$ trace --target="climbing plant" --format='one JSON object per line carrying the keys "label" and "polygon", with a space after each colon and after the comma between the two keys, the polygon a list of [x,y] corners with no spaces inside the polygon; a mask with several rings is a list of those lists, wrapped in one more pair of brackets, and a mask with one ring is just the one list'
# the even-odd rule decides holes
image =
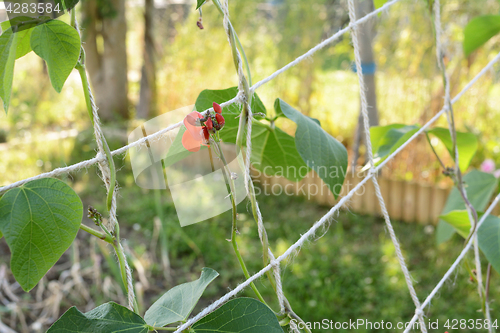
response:
{"label": "climbing plant", "polygon": [[[112,245],[117,255],[124,287],[128,294],[128,308],[110,301],[84,314],[73,306],[53,324],[48,332],[108,332],[126,330],[132,332],[146,332],[152,330],[172,330],[187,319],[206,288],[219,274],[211,268],[204,268],[198,280],[179,285],[167,291],[140,317],[131,282],[132,277],[120,240],[120,231],[116,213],[116,174],[113,158],[99,124],[99,117],[85,67],[85,51],[81,41],[78,23],[73,8],[70,24],[43,16],[18,16],[2,23],[3,32],[0,38],[0,93],[6,113],[9,107],[15,61],[32,51],[46,62],[51,85],[60,93],[70,73],[76,69],[80,76],[90,121],[93,126],[100,154],[99,165],[108,193],[106,202],[109,216],[107,220],[93,208],[89,208],[88,215],[99,229],[88,227],[82,223],[83,211],[82,201],[71,187],[61,180],[45,177],[27,182],[6,192],[0,200],[0,236],[4,237],[11,251],[11,268],[15,278],[26,292],[31,290],[72,244],[78,231],[82,230]],[[218,105],[240,96],[238,87],[221,90],[203,90],[196,101],[196,110],[184,119],[172,150],[177,152],[175,160],[165,160],[167,166],[198,151],[201,147],[206,148],[220,160],[232,203],[233,218],[228,227],[235,254],[247,279],[250,275],[236,244],[237,214],[233,181],[220,142],[231,143],[245,151],[247,143],[244,135],[246,122],[250,120],[255,128],[249,137],[254,147],[251,160],[255,166],[271,175],[291,167],[316,170],[335,195],[334,189],[343,183],[345,172],[333,174],[321,171],[332,166],[344,170],[347,166],[347,152],[343,145],[322,129],[319,121],[305,116],[281,99],[276,99],[273,112],[269,114],[257,94],[250,94],[245,81],[246,95],[240,104]],[[276,312],[270,309],[253,283],[252,287],[258,299],[238,298],[230,301],[190,326],[189,331],[198,332],[226,331],[237,332],[282,332],[282,326],[288,325],[291,319],[299,319],[284,296],[281,296],[281,310]],[[243,63],[239,55],[244,53],[235,31],[229,23],[227,30],[230,37],[236,68],[240,69]],[[297,133],[293,137],[275,125],[275,121],[281,117],[286,117],[297,124]],[[264,265],[270,261],[266,235],[261,235],[264,247]],[[249,194],[254,213],[258,210],[252,184]],[[286,173],[286,177],[295,181],[302,179],[306,174]],[[281,282],[268,275],[274,288],[281,288]],[[215,7],[222,12],[225,7],[218,0],[214,0]],[[248,79],[251,84],[250,72],[245,57]],[[255,119],[248,115],[254,112]]]}
{"label": "climbing plant", "polygon": [[[370,178],[379,187],[374,176],[381,167],[419,134],[435,137],[442,142],[454,160],[453,166],[442,165],[444,173],[454,181],[456,188],[451,194],[441,217],[440,240],[446,240],[455,230],[466,239],[464,251],[447,273],[448,277],[474,241],[483,252],[493,268],[499,271],[500,239],[490,235],[500,235],[500,218],[489,215],[493,205],[486,209],[498,183],[491,175],[475,171],[466,172],[477,147],[477,140],[472,134],[456,131],[452,105],[459,96],[452,100],[447,91],[444,109],[424,126],[397,124],[372,128],[367,133],[367,142],[372,144],[367,177],[359,184],[280,256],[276,258],[270,248],[249,171],[250,165],[271,175],[290,168],[304,168],[314,170],[337,198],[339,193],[335,189],[343,184],[345,172],[327,172],[331,167],[341,171],[347,169],[347,153],[345,147],[322,129],[319,121],[306,116],[278,97],[270,113],[255,93],[257,88],[327,45],[347,31],[352,31],[362,97],[363,83],[356,31],[359,22],[377,14],[400,0],[377,2],[378,10],[356,21],[352,0],[348,0],[351,24],[266,79],[253,85],[246,55],[229,18],[227,3],[213,0],[213,6],[219,11],[229,41],[238,78],[237,87],[220,90],[204,90],[199,94],[194,110],[182,122],[137,141],[132,145],[149,144],[149,140],[175,128],[180,129],[171,149],[175,150],[177,161],[202,149],[208,149],[212,165],[219,160],[231,203],[232,217],[228,227],[228,235],[246,281],[194,317],[189,319],[192,311],[208,286],[219,274],[211,268],[203,268],[199,279],[179,285],[167,291],[141,316],[138,310],[133,288],[132,275],[121,243],[119,223],[116,214],[117,200],[116,175],[113,156],[128,150],[129,146],[111,152],[100,127],[98,109],[94,101],[85,66],[85,53],[74,8],[70,13],[70,23],[44,17],[16,17],[2,24],[3,33],[0,37],[0,95],[7,113],[12,86],[15,61],[32,51],[46,62],[51,83],[56,92],[61,91],[70,73],[76,68],[80,76],[90,121],[93,127],[99,152],[92,160],[0,188],[0,237],[4,237],[11,251],[11,270],[24,291],[31,290],[71,245],[78,231],[82,230],[110,244],[116,253],[122,281],[128,297],[127,307],[109,301],[84,314],[73,306],[55,322],[48,332],[142,332],[163,330],[181,332],[283,332],[283,327],[299,330],[293,323],[304,322],[293,310],[282,289],[279,263],[296,250],[333,216],[335,212]],[[238,219],[233,174],[229,169],[220,142],[234,144],[245,156],[239,155],[238,162],[244,171],[246,191],[262,244],[263,269],[251,276],[237,245]],[[50,177],[98,162],[107,193],[106,203],[108,219],[91,207],[87,215],[95,222],[97,229],[82,224],[83,204],[69,184]],[[430,302],[431,296],[420,305],[387,212],[383,216],[388,227],[417,310],[413,322],[418,318],[422,321],[422,309]],[[466,28],[465,53],[470,53],[495,34],[495,28],[485,34],[483,29],[473,27],[495,19],[491,17]],[[281,309],[275,311],[269,307],[253,281],[265,273],[276,294]],[[442,71],[444,87],[449,87],[440,46],[439,0],[432,3],[436,14],[436,33],[438,48],[438,63]],[[487,319],[489,314],[487,296],[479,270],[474,274],[471,269],[471,278],[477,280]],[[295,136],[290,135],[276,125],[277,118],[286,118],[296,124]],[[257,298],[229,299],[249,284]],[[449,129],[429,126],[443,113],[448,115]],[[302,175],[284,173],[289,180],[299,181]],[[200,11],[207,1],[198,0],[196,9]],[[379,192],[380,206],[386,210]],[[365,116],[367,104],[361,104]],[[472,44],[470,36],[478,38]],[[306,324],[302,329],[311,332]],[[430,145],[439,161],[440,157]],[[485,69],[491,68],[493,61]]]}

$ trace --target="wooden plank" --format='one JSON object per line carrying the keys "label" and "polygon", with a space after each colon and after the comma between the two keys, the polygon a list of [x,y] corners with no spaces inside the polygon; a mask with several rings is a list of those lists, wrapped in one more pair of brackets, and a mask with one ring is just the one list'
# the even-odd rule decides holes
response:
{"label": "wooden plank", "polygon": [[330,207],[332,207],[339,201],[337,200],[336,200],[333,194],[327,186],[326,191],[327,191],[326,204],[327,205]]}
{"label": "wooden plank", "polygon": [[417,222],[424,224],[428,224],[432,219],[431,215],[432,193],[432,187],[428,185],[424,184],[420,184],[417,188]]}
{"label": "wooden plank", "polygon": [[403,209],[403,221],[408,222],[414,222],[416,219],[417,197],[417,184],[413,182],[405,182],[404,185]]}
{"label": "wooden plank", "polygon": [[403,200],[402,200],[404,193],[404,182],[397,180],[392,180],[390,186],[389,200],[388,209],[389,215],[391,219],[400,220],[403,218]]}
{"label": "wooden plank", "polygon": [[323,205],[327,205],[328,203],[328,195],[329,189],[328,187],[320,177],[315,172],[315,183],[318,187],[318,193],[316,196],[316,202],[317,202]]}
{"label": "wooden plank", "polygon": [[500,215],[500,204],[497,204],[493,210],[493,215],[498,216]]}
{"label": "wooden plank", "polygon": [[362,195],[363,201],[363,213],[372,215],[377,214],[377,210],[379,205],[377,197],[376,198],[375,188],[372,180],[370,178],[364,185],[364,194]]}
{"label": "wooden plank", "polygon": [[437,224],[440,215],[446,203],[450,190],[450,189],[439,187],[434,187],[432,190],[433,194],[432,195],[430,222]]}
{"label": "wooden plank", "polygon": [[[357,190],[351,198],[351,209],[355,212],[360,213],[362,212],[362,208],[363,202],[362,197],[363,191],[361,190]],[[361,178],[357,177],[356,173],[351,180],[352,186],[349,190],[349,191],[353,189],[360,182]]]}

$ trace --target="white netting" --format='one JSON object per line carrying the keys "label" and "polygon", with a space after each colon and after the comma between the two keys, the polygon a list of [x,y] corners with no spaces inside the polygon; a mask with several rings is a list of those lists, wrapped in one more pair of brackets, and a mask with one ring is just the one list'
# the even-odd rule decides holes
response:
{"label": "white netting", "polygon": [[[244,76],[240,61],[240,65],[238,69],[239,79],[239,92],[236,97],[220,105],[225,106],[235,103],[249,103],[251,96],[258,88],[338,39],[346,32],[351,31],[353,41],[356,64],[360,84],[361,98],[361,109],[366,136],[367,150],[369,154],[370,169],[367,176],[363,179],[344,197],[282,254],[276,258],[269,249],[269,255],[270,263],[258,272],[180,326],[174,333],[180,333],[200,319],[215,310],[268,271],[273,270],[277,287],[277,294],[282,312],[287,302],[282,290],[280,275],[280,263],[298,250],[304,243],[313,238],[317,230],[329,222],[335,213],[350,200],[353,195],[370,179],[374,182],[376,192],[389,233],[395,247],[397,256],[413,301],[416,307],[415,314],[404,332],[409,333],[417,319],[421,322],[420,328],[422,332],[426,332],[423,316],[425,307],[429,305],[433,298],[458,266],[472,246],[477,243],[477,231],[484,221],[500,200],[500,193],[494,200],[479,220],[472,235],[462,251],[436,286],[421,304],[416,294],[413,283],[398,241],[391,224],[375,175],[383,167],[419,135],[427,129],[444,114],[449,114],[451,106],[459,100],[467,90],[485,74],[500,60],[500,53],[496,56],[452,99],[450,95],[449,81],[445,79],[445,106],[404,143],[375,168],[373,163],[366,100],[364,96],[365,87],[362,72],[356,28],[390,7],[401,0],[391,0],[378,9],[356,20],[353,0],[348,0],[350,17],[351,21],[349,25],[314,47],[296,59],[264,79],[256,83],[245,92],[242,86]],[[100,146],[99,152],[95,158],[25,179],[0,188],[0,194],[33,180],[48,177],[53,177],[65,174],[85,168],[97,163],[106,168],[106,158]],[[110,154],[115,155],[126,153],[129,148],[143,145],[148,141],[161,139],[164,134],[181,126],[183,122],[179,122],[114,151]],[[437,53],[438,59],[442,56],[439,1],[435,0],[434,5]],[[226,1],[222,4],[224,15],[224,26],[227,32],[230,22]],[[260,211],[257,205],[259,234],[262,242],[262,236],[265,232]],[[247,177],[249,176],[249,153],[245,162]],[[247,140],[247,152],[251,153],[251,140]],[[247,134],[251,132],[251,121],[248,121]],[[97,129],[96,137],[98,144],[101,133]],[[251,120],[252,114],[248,106],[248,119]],[[101,169],[106,179],[106,170]]]}

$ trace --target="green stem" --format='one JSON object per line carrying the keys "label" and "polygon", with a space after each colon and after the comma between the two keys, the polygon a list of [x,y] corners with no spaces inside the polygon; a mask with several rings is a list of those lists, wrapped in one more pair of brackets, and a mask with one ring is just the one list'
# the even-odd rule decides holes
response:
{"label": "green stem", "polygon": [[110,185],[107,197],[107,208],[109,212],[111,210],[112,202],[116,184],[116,171],[113,158],[112,157],[110,149],[104,137],[102,137],[103,145],[110,170]]}
{"label": "green stem", "polygon": [[432,150],[438,161],[443,169],[444,170],[446,170],[446,168],[444,164],[437,153],[432,144],[428,134],[426,130],[425,133],[424,131],[427,140]]}
{"label": "green stem", "polygon": [[302,323],[303,330],[304,330],[308,333],[312,333],[310,329],[309,329],[304,321],[297,315],[292,311],[290,311],[289,314],[290,318],[293,319],[294,319],[299,322]]}
{"label": "green stem", "polygon": [[[464,260],[464,266],[468,272],[473,281],[479,285],[479,282],[476,275],[479,272],[474,273],[470,267],[468,261],[466,260]],[[486,313],[486,302],[485,298],[483,298],[482,303],[482,310],[485,315]],[[485,292],[483,286],[481,285],[480,284],[480,288],[483,294]]]}
{"label": "green stem", "polygon": [[[238,248],[236,239],[237,229],[237,212],[235,198],[234,186],[229,185],[234,183],[232,179],[227,173],[227,162],[225,158],[224,154],[220,146],[219,142],[214,141],[216,145],[220,155],[221,161],[223,165],[222,171],[230,197],[232,206],[232,227],[231,242],[236,255],[243,272],[246,279],[250,279],[250,275],[244,261]],[[258,290],[253,282],[251,282],[250,285],[259,300],[267,306],[269,307]]]}
{"label": "green stem", "polygon": [[[449,129],[452,142],[452,154],[451,154],[455,161],[455,184],[459,192],[463,199],[471,221],[472,226],[469,234],[464,244],[464,248],[476,231],[478,220],[478,215],[476,210],[468,199],[466,190],[465,189],[459,164],[459,155],[457,143],[457,137],[453,107],[450,99],[445,102],[448,108],[447,112],[449,125]],[[446,73],[444,58],[441,54],[438,54],[438,61],[442,76],[444,91],[449,87],[449,82]],[[484,286],[479,283],[479,279],[477,279],[479,288],[478,292],[483,305],[483,312],[486,318],[484,291]],[[433,26],[433,32],[436,39],[441,38],[437,34],[434,24]],[[481,270],[480,264],[476,268],[478,276],[480,276]],[[477,250],[476,243],[475,245],[475,253]]]}
{"label": "green stem", "polygon": [[101,232],[98,231],[83,224],[81,224],[80,227],[80,229],[89,233],[98,238],[107,242],[107,243],[114,244],[114,237],[111,236],[111,235]]}
{"label": "green stem", "polygon": [[88,88],[89,84],[87,75],[85,67],[82,63],[78,63],[75,67],[78,71],[80,75],[82,81],[82,85],[88,113],[89,117],[91,121],[92,125],[94,125],[94,121],[91,102],[90,97],[89,89]]}
{"label": "green stem", "polygon": [[[251,72],[250,73],[249,63],[244,50],[237,34],[231,22],[228,22],[232,42],[231,44],[233,56],[233,60],[237,69],[238,69],[238,63],[239,59],[237,58],[236,45],[238,46],[242,54],[244,61],[245,67],[247,71],[248,79],[250,86],[252,85]],[[220,4],[218,0],[213,0],[213,2],[216,7],[220,13],[220,14],[224,16],[224,13]]]}
{"label": "green stem", "polygon": [[[79,73],[81,78],[88,114],[93,126],[95,126],[95,121],[93,113],[93,109],[91,91],[85,66],[85,53],[83,47],[81,47],[80,60],[75,67]],[[113,158],[105,137],[102,133],[95,133],[99,136],[96,136],[96,140],[101,140],[110,170],[110,180],[107,198],[107,208],[109,212],[111,209],[116,183],[116,171]],[[126,260],[127,260],[120,244],[119,224],[115,222],[115,235],[112,244],[117,255],[119,263],[121,276],[127,293],[128,294],[129,290],[127,281]],[[71,25],[79,32],[76,16],[75,7],[71,12]],[[134,296],[133,308],[134,312],[139,313],[137,301]],[[108,231],[107,233],[107,237],[111,237]],[[89,232],[90,230],[85,230]]]}
{"label": "green stem", "polygon": [[[113,246],[118,258],[121,276],[127,295],[129,291],[127,280],[126,263],[127,259],[120,244],[120,232],[119,225],[117,222],[115,225],[115,239],[112,245]],[[139,314],[138,304],[135,298],[134,299],[133,309],[135,313]]]}
{"label": "green stem", "polygon": [[77,28],[76,13],[76,9],[74,8],[70,10],[70,25],[76,29]]}
{"label": "green stem", "polygon": [[[247,100],[243,105],[242,112],[240,116],[236,141],[236,145],[242,150],[244,149],[243,141],[244,139],[244,135],[248,119],[249,109],[249,104],[250,100]],[[228,22],[229,28],[229,36],[233,57],[235,67],[238,73],[241,60],[238,56],[238,53],[236,47],[236,40],[239,40],[235,31],[230,21]],[[253,183],[249,180],[249,188],[251,188],[250,197],[254,219],[258,223],[257,205]],[[268,259],[268,242],[266,230],[263,230],[263,251],[264,265],[267,265]],[[244,76],[241,78],[243,85],[244,93],[247,98],[250,99],[250,89],[246,78]],[[276,287],[270,271],[267,271],[266,274],[274,290],[276,291]],[[213,2],[221,14],[224,15],[222,8],[218,0],[213,0]],[[248,67],[248,62],[241,44],[240,42],[239,44]],[[243,170],[245,170],[245,164],[239,159],[238,159]],[[271,126],[268,127],[272,130]],[[250,72],[249,74],[249,80],[250,78]]]}
{"label": "green stem", "polygon": [[[108,145],[106,140],[103,135],[101,138],[103,146],[110,170],[110,180],[109,189],[107,197],[107,206],[108,212],[111,208],[113,196],[115,190],[116,178],[116,171],[113,159]],[[94,124],[93,110],[92,106],[90,92],[90,88],[86,71],[84,64],[78,63],[75,67],[78,71],[80,75],[82,81],[82,85],[84,92],[85,99],[89,116],[93,126]]]}
{"label": "green stem", "polygon": [[[248,60],[246,54],[238,37],[237,33],[236,33],[233,28],[235,39],[236,41],[243,57],[244,63],[247,73],[249,86],[252,86],[252,81],[250,69]],[[232,29],[232,24],[231,27]]]}

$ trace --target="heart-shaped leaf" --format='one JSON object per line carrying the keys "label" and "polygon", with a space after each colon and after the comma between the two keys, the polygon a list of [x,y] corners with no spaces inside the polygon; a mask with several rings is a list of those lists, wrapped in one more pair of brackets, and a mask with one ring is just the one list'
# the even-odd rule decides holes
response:
{"label": "heart-shaped leaf", "polygon": [[92,333],[103,332],[116,333],[120,332],[135,333],[147,333],[149,330],[147,325],[140,316],[126,308],[113,302],[109,302],[98,307],[84,314],[75,307],[72,307],[63,314],[49,329],[46,333]]}
{"label": "heart-shaped leaf", "polygon": [[45,274],[57,261],[72,243],[79,229],[83,215],[83,206],[81,200],[71,187],[59,180],[51,178],[45,178],[29,182],[20,187],[8,191],[0,200],[0,229],[3,234],[12,253],[11,260],[11,269],[16,279],[25,291],[31,290]]}
{"label": "heart-shaped leaf", "polygon": [[310,169],[304,162],[297,149],[295,139],[277,127],[272,128],[263,124],[255,122],[252,131],[252,153],[251,158],[253,167],[257,170],[265,174],[270,176],[274,175],[278,176],[282,176],[292,181],[299,181],[305,177]]}
{"label": "heart-shaped leaf", "polygon": [[215,332],[222,333],[284,333],[280,325],[275,314],[264,304],[252,298],[237,298],[226,303],[215,311],[193,324],[192,329],[197,333],[213,333]]}
{"label": "heart-shaped leaf", "polygon": [[337,187],[341,187],[344,181],[347,168],[348,157],[346,148],[338,141],[333,137],[324,131],[317,122],[296,110],[279,98],[275,100],[275,108],[281,112],[288,118],[297,124],[297,129],[295,135],[295,142],[297,150],[308,167],[312,168],[327,185],[336,198],[342,191]]}
{"label": "heart-shaped leaf", "polygon": [[370,128],[370,134],[372,142],[372,149],[375,160],[375,164],[379,164],[395,151],[411,137],[411,136],[419,130],[419,126],[417,125],[392,124],[385,126],[375,126]]}
{"label": "heart-shaped leaf", "polygon": [[80,37],[77,31],[69,25],[59,20],[52,20],[33,28],[31,35],[31,47],[36,54],[46,61],[51,82],[54,88],[57,92],[61,92],[63,85],[76,64],[80,54]]}
{"label": "heart-shaped leaf", "polygon": [[438,217],[453,227],[458,234],[464,238],[467,238],[470,232],[471,225],[468,214],[466,210],[455,210],[443,215],[441,215]]}
{"label": "heart-shaped leaf", "polygon": [[[472,170],[463,177],[463,179],[468,199],[476,210],[477,211],[484,211],[491,198],[498,183],[498,179],[494,177],[494,175],[476,170]],[[465,204],[459,192],[456,188],[453,188],[442,211],[441,215],[445,215],[452,211],[465,209]],[[453,227],[442,219],[440,219],[436,233],[436,239],[438,245],[450,239],[455,231]]]}
{"label": "heart-shaped leaf", "polygon": [[485,255],[487,259],[495,270],[500,274],[500,219],[496,216],[489,215],[485,220],[481,226],[478,231],[478,238],[479,246],[481,250]]}
{"label": "heart-shaped leaf", "polygon": [[219,274],[214,270],[210,268],[203,268],[200,278],[197,280],[176,286],[168,291],[163,295],[146,311],[144,318],[147,324],[157,327],[161,327],[176,322],[186,320],[206,288]]}
{"label": "heart-shaped leaf", "polygon": [[[457,146],[459,154],[459,167],[462,172],[465,172],[469,166],[470,162],[475,154],[477,150],[478,146],[477,137],[473,133],[461,132],[456,131]],[[428,131],[428,133],[436,136],[445,146],[453,159],[455,159],[455,154],[453,150],[453,146],[450,134],[448,129],[444,128],[437,127]]]}
{"label": "heart-shaped leaf", "polygon": [[500,32],[500,15],[484,15],[473,18],[467,25],[464,30],[464,34],[463,47],[465,55],[468,56],[474,51],[484,44],[491,38]]}
{"label": "heart-shaped leaf", "polygon": [[[492,215],[488,215],[478,230],[478,240],[479,246],[489,262],[496,271],[500,273],[500,218]],[[470,228],[471,226],[468,213],[466,210],[457,211],[448,212],[450,213],[439,217],[441,218],[455,228],[455,229],[463,238],[467,238],[470,232]],[[479,213],[480,218],[483,214]]]}

